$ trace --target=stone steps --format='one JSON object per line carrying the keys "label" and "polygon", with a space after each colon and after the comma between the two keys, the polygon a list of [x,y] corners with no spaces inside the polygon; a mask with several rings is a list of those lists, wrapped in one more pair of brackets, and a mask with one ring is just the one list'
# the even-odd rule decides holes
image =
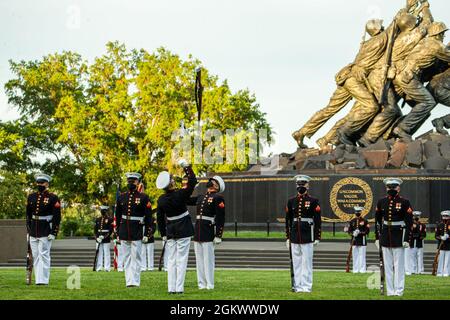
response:
{"label": "stone steps", "polygon": [[[279,250],[228,250],[218,249],[216,252],[216,267],[221,268],[226,268],[285,269],[289,269],[289,255],[287,250],[283,251]],[[95,251],[91,248],[82,249],[78,248],[56,248],[52,250],[52,266],[59,267],[66,267],[70,265],[77,265],[81,267],[91,267],[94,259]],[[314,254],[313,264],[315,269],[345,270],[347,254],[345,251],[323,251],[317,250]],[[377,267],[379,265],[378,252],[367,252],[366,258],[368,267],[373,266]],[[25,267],[25,258],[21,259],[11,259],[6,263],[0,264],[0,267]],[[424,257],[425,271],[430,273],[433,264],[434,254],[425,252]],[[188,267],[195,268],[195,258],[194,251],[191,250],[189,256]],[[157,267],[161,250],[155,248],[155,264]],[[114,254],[111,250],[111,258]]]}

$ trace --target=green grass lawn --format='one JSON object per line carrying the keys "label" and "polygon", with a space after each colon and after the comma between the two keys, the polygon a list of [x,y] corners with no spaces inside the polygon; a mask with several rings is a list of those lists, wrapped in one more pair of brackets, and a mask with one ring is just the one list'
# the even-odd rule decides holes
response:
{"label": "green grass lawn", "polygon": [[290,293],[290,275],[288,270],[284,271],[224,270],[216,270],[216,289],[212,291],[197,290],[195,270],[188,270],[186,279],[184,295],[167,295],[167,274],[163,272],[146,272],[141,274],[141,288],[125,288],[124,273],[113,272],[107,273],[102,272],[98,273],[93,272],[88,268],[81,268],[81,289],[67,290],[66,283],[69,276],[64,268],[52,268],[50,284],[48,287],[25,284],[25,270],[21,268],[0,269],[0,300],[21,299],[43,299],[50,300],[67,299],[74,300],[87,299],[91,300],[100,299],[112,300],[125,299],[143,299],[150,300],[173,299],[177,300],[186,299],[214,300],[219,299],[279,299],[283,300],[294,299],[331,299],[335,300],[350,299],[440,299],[450,299],[450,278],[439,278],[428,275],[422,275],[410,276],[406,278],[406,288],[404,297],[385,297],[381,296],[378,289],[368,290],[367,285],[368,278],[374,279],[378,277],[379,273],[357,274],[319,271],[314,273],[313,293]]}

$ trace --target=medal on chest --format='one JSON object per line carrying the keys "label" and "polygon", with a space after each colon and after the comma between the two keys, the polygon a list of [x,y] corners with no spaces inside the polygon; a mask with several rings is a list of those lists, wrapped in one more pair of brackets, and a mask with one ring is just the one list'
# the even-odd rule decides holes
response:
{"label": "medal on chest", "polygon": [[401,203],[396,203],[396,207],[394,207],[398,210],[402,209],[401,208]]}
{"label": "medal on chest", "polygon": [[44,198],[43,202],[45,203],[43,204],[48,204],[49,202],[49,198]]}
{"label": "medal on chest", "polygon": [[310,208],[310,201],[306,201],[305,204],[305,208],[308,208],[306,209]]}
{"label": "medal on chest", "polygon": [[140,204],[141,199],[139,198],[135,198],[135,204],[138,204],[136,205]]}
{"label": "medal on chest", "polygon": [[207,201],[209,205],[210,204],[213,202],[213,198],[212,197],[208,197]]}

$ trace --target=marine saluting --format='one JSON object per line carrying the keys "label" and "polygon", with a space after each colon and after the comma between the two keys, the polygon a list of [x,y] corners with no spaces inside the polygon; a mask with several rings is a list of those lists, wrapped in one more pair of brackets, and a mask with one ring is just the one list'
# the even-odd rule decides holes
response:
{"label": "marine saluting", "polygon": [[225,202],[224,198],[221,194],[225,189],[225,183],[220,176],[214,176],[208,180],[206,185],[207,189],[206,194],[191,198],[191,204],[196,204],[197,212],[195,225],[194,246],[196,259],[197,275],[198,285],[199,289],[214,289],[214,277],[215,259],[214,246],[221,244],[225,219]]}

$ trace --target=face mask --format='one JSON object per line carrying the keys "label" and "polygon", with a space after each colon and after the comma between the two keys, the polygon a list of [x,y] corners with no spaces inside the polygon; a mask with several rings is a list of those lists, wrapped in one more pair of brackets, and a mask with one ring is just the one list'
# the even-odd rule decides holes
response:
{"label": "face mask", "polygon": [[394,189],[389,189],[387,192],[389,196],[395,197],[398,193],[398,191]]}
{"label": "face mask", "polygon": [[209,188],[213,187],[214,185],[212,181],[211,180],[207,182],[206,187]]}
{"label": "face mask", "polygon": [[303,186],[297,186],[297,190],[300,194],[304,194],[307,190],[307,188]]}
{"label": "face mask", "polygon": [[415,221],[419,221],[419,218],[414,218]]}
{"label": "face mask", "polygon": [[105,210],[101,210],[101,212],[102,216],[106,216],[107,215],[107,211]]}
{"label": "face mask", "polygon": [[129,190],[132,191],[134,191],[135,190],[137,186],[136,185],[132,183],[128,183],[128,185],[127,185]]}
{"label": "face mask", "polygon": [[356,217],[360,217],[361,215],[361,213],[356,213]]}
{"label": "face mask", "polygon": [[39,192],[42,192],[46,190],[46,187],[43,185],[38,185],[37,188]]}

